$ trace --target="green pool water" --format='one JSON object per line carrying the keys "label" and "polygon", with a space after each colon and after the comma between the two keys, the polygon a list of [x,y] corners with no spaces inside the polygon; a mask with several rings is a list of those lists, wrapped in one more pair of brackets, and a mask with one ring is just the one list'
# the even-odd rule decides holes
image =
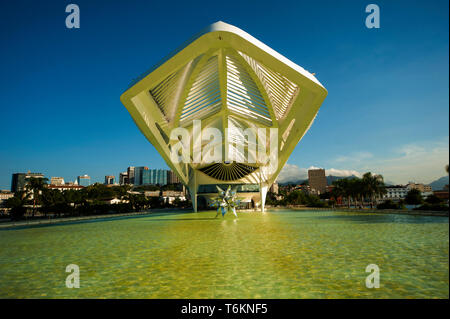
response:
{"label": "green pool water", "polygon": [[[312,211],[273,210],[263,214],[259,212],[239,213],[238,220],[231,215],[214,219],[215,212],[187,213],[161,213],[137,217],[44,226],[29,228],[0,230],[0,298],[449,298],[449,232],[448,217],[440,217]],[[77,264],[80,269],[80,289],[65,288],[66,268],[68,264]],[[366,268],[368,264],[377,264],[380,270],[380,288],[365,288]]]}

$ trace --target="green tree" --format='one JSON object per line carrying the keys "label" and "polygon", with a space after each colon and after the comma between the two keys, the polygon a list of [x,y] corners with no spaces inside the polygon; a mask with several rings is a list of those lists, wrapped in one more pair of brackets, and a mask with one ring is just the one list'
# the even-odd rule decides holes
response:
{"label": "green tree", "polygon": [[339,200],[337,199],[346,197],[346,195],[343,183],[341,181],[343,180],[335,180],[337,181],[333,181],[332,186],[333,184],[333,190],[332,188],[331,194],[335,201]]}
{"label": "green tree", "polygon": [[101,200],[113,198],[115,194],[114,190],[112,188],[100,183],[96,183],[94,184],[89,186],[83,189],[84,193],[86,193],[87,197],[87,199],[94,200]]}
{"label": "green tree", "polygon": [[326,205],[324,202],[320,201],[320,200],[319,196],[315,195],[306,195],[304,201],[305,199],[305,204],[309,207],[325,207]]}
{"label": "green tree", "polygon": [[382,175],[372,175],[372,172],[368,172],[363,175],[362,180],[362,187],[364,190],[364,194],[369,197],[370,201],[370,205],[372,209],[374,207],[374,203],[377,196],[385,194],[386,192],[384,181]]}
{"label": "green tree", "polygon": [[428,196],[425,200],[426,203],[434,205],[437,204],[439,204],[443,201],[440,198],[433,194],[432,194]]}
{"label": "green tree", "polygon": [[126,197],[128,193],[128,191],[130,191],[132,187],[131,185],[119,185],[121,186],[116,186],[112,187],[112,189],[115,194],[117,198],[122,199]]}
{"label": "green tree", "polygon": [[267,195],[266,200],[266,204],[269,205],[277,206],[278,205],[278,201],[275,194],[271,192],[268,192]]}
{"label": "green tree", "polygon": [[183,202],[180,198],[180,197],[177,196],[174,200],[173,203],[174,206],[178,208],[181,208],[182,207],[184,203]]}
{"label": "green tree", "polygon": [[350,178],[352,179],[345,178],[333,182],[333,187],[332,196],[337,199],[338,197],[346,198],[348,207],[348,209],[353,201],[355,208],[359,206],[362,208],[366,199],[369,199],[371,207],[372,209],[374,207],[374,203],[377,197],[380,196],[386,192],[382,175],[374,175],[370,172],[366,172],[362,178]]}
{"label": "green tree", "polygon": [[336,198],[339,197],[345,198],[347,202],[348,208],[350,208],[352,194],[351,189],[351,180],[345,178],[343,179],[337,180],[333,182],[334,187],[333,192],[333,193]]}
{"label": "green tree", "polygon": [[82,204],[85,199],[83,196],[83,192],[79,190],[70,189],[68,190],[63,191],[63,195],[66,203],[69,205],[76,207],[78,205]]}
{"label": "green tree", "polygon": [[149,204],[151,208],[160,208],[162,203],[161,204],[161,199],[158,197],[150,197],[148,200]]}
{"label": "green tree", "polygon": [[376,209],[404,209],[404,206],[402,202],[396,203],[389,199],[387,200],[386,200],[382,203],[377,205]]}
{"label": "green tree", "polygon": [[352,199],[353,199],[355,208],[357,208],[359,204],[359,200],[363,197],[364,193],[363,184],[360,178],[353,178],[352,179],[348,179],[348,186],[347,184],[348,189],[348,193]]}
{"label": "green tree", "polygon": [[5,207],[11,208],[11,210],[10,215],[12,220],[17,220],[22,219],[26,212],[26,208],[25,206],[28,202],[29,198],[29,194],[27,192],[23,191],[19,191],[15,193],[14,197],[8,198],[5,202]]}
{"label": "green tree", "polygon": [[406,204],[413,205],[418,205],[422,203],[423,201],[423,199],[421,193],[418,189],[413,189],[409,190],[405,198],[405,200]]}
{"label": "green tree", "polygon": [[133,210],[138,211],[143,209],[146,208],[149,202],[143,194],[128,194],[128,196],[127,198]]}
{"label": "green tree", "polygon": [[306,199],[306,195],[302,191],[298,190],[294,190],[288,194],[286,198],[286,202],[287,204],[296,205],[306,204],[307,203]]}
{"label": "green tree", "polygon": [[68,208],[68,203],[67,205],[66,199],[63,193],[56,189],[50,189],[46,188],[42,190],[41,201],[43,206],[42,211],[45,215],[50,212],[57,213],[60,217],[63,212],[67,212]]}
{"label": "green tree", "polygon": [[39,178],[29,177],[31,178],[27,178],[27,181],[25,187],[25,188],[31,197],[32,194],[33,200],[33,206],[32,217],[34,217],[36,209],[36,205],[39,205],[39,200],[43,191],[45,187],[46,189],[48,179],[46,178]]}

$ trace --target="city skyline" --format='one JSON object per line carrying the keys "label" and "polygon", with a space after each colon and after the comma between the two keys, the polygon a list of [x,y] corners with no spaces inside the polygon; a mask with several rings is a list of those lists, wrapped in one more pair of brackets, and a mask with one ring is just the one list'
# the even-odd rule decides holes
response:
{"label": "city skyline", "polygon": [[[119,100],[119,96],[136,76],[156,63],[176,45],[180,45],[194,32],[215,21],[221,20],[240,27],[316,75],[327,87],[329,94],[310,130],[293,152],[280,176],[290,173],[301,176],[308,167],[324,167],[336,174],[363,173],[367,171],[381,174],[388,180],[398,184],[410,181],[429,183],[445,175],[444,167],[448,162],[448,2],[440,1],[418,4],[405,1],[377,1],[381,11],[381,28],[376,30],[364,27],[366,2],[348,2],[338,5],[329,0],[306,4],[293,2],[289,6],[272,4],[273,10],[259,12],[260,19],[248,19],[247,13],[256,9],[253,3],[239,3],[240,11],[211,4],[201,5],[208,10],[197,10],[189,4],[179,3],[179,13],[162,6],[136,1],[127,4],[78,1],[81,12],[81,29],[69,30],[64,27],[65,4],[25,2],[33,16],[25,14],[20,5],[2,4],[0,24],[7,49],[0,52],[1,84],[4,92],[0,100],[1,134],[7,136],[0,151],[0,189],[10,189],[11,173],[37,171],[49,176],[61,176],[68,182],[83,174],[89,174],[92,181],[102,182],[105,175],[113,174],[118,178],[121,168],[135,163],[156,168],[168,169],[163,160],[141,134]],[[148,30],[160,28],[169,13],[175,23],[165,25],[164,32],[152,34],[152,41],[140,41],[150,36]],[[122,40],[120,48],[115,44],[118,37]],[[136,32],[134,37],[127,36],[131,31]],[[274,15],[283,19],[272,19]]]}
{"label": "city skyline", "polygon": [[[136,186],[147,185],[164,185],[181,183],[180,181],[171,169],[162,169],[150,168],[146,166],[129,166],[126,171],[118,174],[119,178],[116,178],[116,175],[103,175],[103,181],[97,180],[93,181],[89,174],[78,175],[75,179],[68,179],[61,176],[49,176],[45,174],[28,171],[20,172],[16,172],[12,174],[11,187],[9,188],[13,189],[13,186],[17,181],[18,176],[22,176],[21,184],[25,184],[27,176],[43,178],[47,179],[47,184],[52,185],[72,185],[89,186],[94,184],[117,185],[131,184]],[[132,182],[128,178],[125,182],[120,179],[121,174],[128,174],[131,168],[134,174]],[[80,179],[86,179],[89,181],[84,184],[80,183]],[[148,174],[145,177],[142,173],[142,170],[146,170]],[[8,190],[6,189],[0,189],[1,190]],[[140,177],[137,177],[139,173]]]}
{"label": "city skyline", "polygon": [[[311,166],[308,168],[299,168],[298,166],[287,163],[275,183],[280,184],[295,182],[301,182],[309,179],[309,171],[321,170],[325,170],[325,176],[344,177],[355,177],[362,178],[363,173],[358,172],[354,170],[339,170],[331,168],[330,169],[326,168]],[[11,175],[13,180],[15,175],[20,174],[24,175],[31,174],[31,175],[35,174],[48,179],[47,183],[50,185],[63,185],[78,184],[79,177],[87,176],[90,179],[89,186],[97,183],[102,184],[111,184],[106,182],[107,178],[112,178],[114,182],[112,184],[117,185],[131,184],[136,186],[147,185],[156,185],[156,183],[148,182],[150,183],[121,182],[119,176],[128,171],[122,171],[115,175],[104,175],[100,180],[93,180],[89,174],[85,174],[79,175],[73,179],[55,175],[49,175],[39,172],[24,171],[22,172],[15,172]],[[177,181],[172,183],[181,183],[171,169],[152,168],[147,166],[129,166],[128,169],[144,168],[150,171],[165,171],[168,175],[167,180],[167,184],[171,184],[171,178]],[[384,179],[386,186],[406,185],[410,183],[415,183],[428,185],[431,183],[424,183],[411,179],[403,183],[395,183],[389,180]],[[10,190],[14,182],[11,180],[10,186],[2,188],[0,190]],[[169,178],[169,174],[174,176]],[[58,182],[53,183],[53,179]],[[435,182],[436,180],[431,181]]]}

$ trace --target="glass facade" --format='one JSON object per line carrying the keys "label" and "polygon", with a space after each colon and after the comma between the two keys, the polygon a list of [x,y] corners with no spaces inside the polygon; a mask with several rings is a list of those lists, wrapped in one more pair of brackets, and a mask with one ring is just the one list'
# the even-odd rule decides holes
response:
{"label": "glass facade", "polygon": [[86,187],[90,185],[90,177],[86,175],[84,176],[78,176],[77,180],[78,184],[78,185]]}
{"label": "glass facade", "polygon": [[150,179],[150,184],[154,184],[165,185],[167,184],[167,170],[159,169],[153,169],[151,170]]}
{"label": "glass facade", "polygon": [[135,185],[144,185],[151,184],[166,185],[167,183],[167,179],[168,171],[163,169],[149,169],[146,167],[136,167],[134,171],[135,177]]}
{"label": "glass facade", "polygon": [[24,187],[26,182],[26,174],[24,173],[16,173],[12,175],[11,190],[13,192],[23,190]]}
{"label": "glass facade", "polygon": [[143,180],[142,178],[145,171],[148,171],[148,167],[135,167],[134,170],[134,180],[133,184],[136,185],[143,185]]}
{"label": "glass facade", "polygon": [[151,184],[151,170],[147,170],[149,169],[142,171],[142,185]]}
{"label": "glass facade", "polygon": [[27,172],[29,173],[14,173],[12,176],[11,187],[11,191],[13,192],[20,191],[24,190],[25,186],[26,185],[29,178],[44,178],[44,175],[40,173],[33,173]]}
{"label": "glass facade", "polygon": [[107,185],[111,185],[115,183],[115,177],[113,176],[105,176],[105,184]]}

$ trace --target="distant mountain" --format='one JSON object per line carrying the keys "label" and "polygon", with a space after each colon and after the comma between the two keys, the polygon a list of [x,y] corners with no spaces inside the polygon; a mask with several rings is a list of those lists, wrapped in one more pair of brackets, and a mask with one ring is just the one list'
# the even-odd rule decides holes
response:
{"label": "distant mountain", "polygon": [[[355,175],[347,176],[338,176],[328,175],[330,176],[326,176],[327,181],[327,185],[332,185],[333,182],[339,180],[344,179],[359,178]],[[295,185],[299,185],[303,183],[304,182],[308,182],[308,179],[300,179],[296,181],[291,181],[279,183],[280,186]],[[391,182],[393,181],[385,180],[385,185],[388,186],[396,185],[398,184]],[[440,179],[432,183],[434,183],[439,181],[442,179],[447,178],[446,182],[439,188],[437,189],[442,189],[443,186],[449,183],[448,180],[448,176]],[[435,189],[434,187],[433,190]]]}
{"label": "distant mountain", "polygon": [[[334,181],[349,178],[354,178],[358,177],[354,175],[348,176],[338,176],[328,175],[330,176],[326,176],[328,186],[329,185],[331,185]],[[282,186],[291,185],[299,185],[303,183],[304,182],[308,182],[308,179],[304,179],[302,180],[292,181],[280,183],[278,184]]]}
{"label": "distant mountain", "polygon": [[295,185],[299,185],[306,181],[309,181],[306,179],[303,180],[291,181],[279,183],[280,186]]}
{"label": "distant mountain", "polygon": [[330,176],[326,176],[327,182],[328,185],[332,185],[333,182],[338,180],[345,179],[357,178],[358,177],[354,175],[348,176],[338,176],[328,175]]}
{"label": "distant mountain", "polygon": [[434,190],[442,190],[445,185],[449,184],[449,176],[447,175],[448,176],[444,176],[434,181],[429,184],[432,188]]}
{"label": "distant mountain", "polygon": [[390,186],[397,185],[397,184],[391,181],[387,180],[384,181],[384,182],[386,186]]}

